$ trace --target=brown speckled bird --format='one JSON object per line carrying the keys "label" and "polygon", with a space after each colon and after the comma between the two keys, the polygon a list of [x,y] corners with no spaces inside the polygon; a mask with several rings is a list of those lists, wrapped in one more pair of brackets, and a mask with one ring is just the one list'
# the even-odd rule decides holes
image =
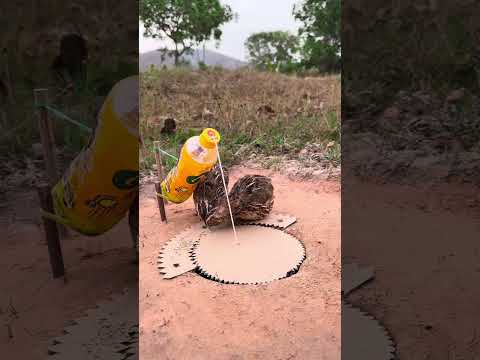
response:
{"label": "brown speckled bird", "polygon": [[[270,179],[264,176],[258,175],[247,175],[238,180],[232,188],[229,194],[229,198],[235,223],[240,222],[260,220],[266,217],[270,212],[273,206],[274,201],[273,186]],[[229,222],[230,218],[228,206],[222,181],[219,167],[217,165],[196,188],[194,195],[194,200],[198,215],[200,216],[207,226],[214,226]],[[226,183],[228,187],[228,175],[224,168],[226,176]]]}
{"label": "brown speckled bird", "polygon": [[[225,192],[219,165],[216,165],[199,183],[196,188],[193,195],[194,202],[197,213],[207,226],[211,225],[206,221],[214,213],[221,202],[225,201]],[[225,177],[225,181],[228,187],[229,176],[227,169],[223,167]]]}
{"label": "brown speckled bird", "polygon": [[230,204],[231,204],[234,220],[242,222],[243,221],[249,221],[260,220],[266,217],[272,209],[274,201],[274,189],[270,178],[259,175],[247,175],[238,180],[233,186],[229,194]]}

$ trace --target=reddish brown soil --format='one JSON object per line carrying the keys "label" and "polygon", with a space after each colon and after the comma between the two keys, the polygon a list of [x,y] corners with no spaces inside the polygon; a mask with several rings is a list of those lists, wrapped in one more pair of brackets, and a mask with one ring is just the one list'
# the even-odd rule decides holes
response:
{"label": "reddish brown soil", "polygon": [[455,359],[478,359],[480,352],[479,329],[480,309],[478,305],[480,297],[480,259],[478,190],[470,186],[437,185],[420,187],[355,183],[353,193],[348,193],[350,186],[345,186],[344,203],[342,209],[343,226],[342,241],[342,254],[347,260],[374,266],[376,273],[375,279],[353,293],[350,298],[351,302],[379,319],[388,329],[397,344],[398,359],[420,360]]}
{"label": "reddish brown soil", "polygon": [[46,359],[48,345],[53,337],[62,335],[62,331],[69,321],[79,317],[88,309],[93,308],[95,304],[128,287],[137,286],[137,273],[129,230],[125,221],[118,225],[107,234],[93,238],[73,236],[62,241],[63,251],[68,282],[52,279],[47,248],[40,223],[36,192],[28,192],[20,194],[11,194],[8,204],[0,214],[1,237],[0,246],[0,266],[1,280],[0,303],[0,349],[2,349],[2,358],[24,360]]}
{"label": "reddish brown soil", "polygon": [[187,359],[191,360],[218,359],[302,359],[329,360],[340,359],[340,186],[338,182],[295,182],[277,173],[243,168],[231,169],[231,184],[241,175],[256,173],[271,176],[275,189],[275,211],[288,213],[297,217],[298,221],[287,230],[303,241],[307,252],[307,258],[296,275],[261,286],[247,285],[226,285],[206,279],[194,273],[188,273],[170,280],[163,280],[157,268],[157,257],[162,244],[196,220],[191,199],[182,205],[167,205],[168,224],[161,224],[153,187],[149,185],[144,187],[140,201],[140,358],[144,360],[163,359],[168,360]]}

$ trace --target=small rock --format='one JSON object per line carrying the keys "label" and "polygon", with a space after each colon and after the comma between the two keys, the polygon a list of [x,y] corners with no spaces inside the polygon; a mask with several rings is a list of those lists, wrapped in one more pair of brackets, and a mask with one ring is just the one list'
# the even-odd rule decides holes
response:
{"label": "small rock", "polygon": [[400,111],[397,107],[393,106],[386,109],[383,114],[384,118],[391,120],[396,120],[398,119],[400,115]]}
{"label": "small rock", "polygon": [[174,118],[165,118],[163,124],[163,128],[161,129],[161,133],[164,134],[171,134],[175,132],[176,128],[176,122]]}
{"label": "small rock", "polygon": [[325,175],[326,171],[322,169],[318,169],[320,170],[316,170],[312,172],[312,174],[313,178],[318,179],[323,178]]}
{"label": "small rock", "polygon": [[275,114],[275,112],[273,108],[269,105],[262,105],[257,109],[257,113],[260,114]]}
{"label": "small rock", "polygon": [[387,14],[387,12],[390,10],[387,8],[382,8],[378,10],[376,14],[377,19],[382,20],[384,20],[386,18]]}
{"label": "small rock", "polygon": [[465,89],[461,88],[453,91],[448,95],[446,101],[452,103],[457,102],[463,99],[465,95]]}
{"label": "small rock", "polygon": [[210,120],[214,118],[214,113],[208,109],[206,108],[204,108],[202,112],[202,118],[205,119]]}

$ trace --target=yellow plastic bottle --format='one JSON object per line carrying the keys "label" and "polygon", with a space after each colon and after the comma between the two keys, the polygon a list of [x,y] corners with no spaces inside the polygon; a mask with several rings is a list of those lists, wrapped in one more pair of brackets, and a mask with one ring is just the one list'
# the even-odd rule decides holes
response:
{"label": "yellow plastic bottle", "polygon": [[138,76],[132,76],[118,82],[112,89],[106,99],[100,112],[97,127],[89,145],[74,159],[62,178],[52,190],[55,213],[55,220],[83,234],[93,236],[105,233],[124,218],[138,193],[139,166],[138,161],[139,142],[138,125]]}
{"label": "yellow plastic bottle", "polygon": [[169,201],[176,203],[181,203],[187,200],[193,193],[200,178],[214,167],[217,161],[217,145],[220,140],[220,134],[214,129],[208,128],[203,130],[200,135],[189,138],[183,146],[181,152],[177,165],[171,170],[161,185],[162,196]]}

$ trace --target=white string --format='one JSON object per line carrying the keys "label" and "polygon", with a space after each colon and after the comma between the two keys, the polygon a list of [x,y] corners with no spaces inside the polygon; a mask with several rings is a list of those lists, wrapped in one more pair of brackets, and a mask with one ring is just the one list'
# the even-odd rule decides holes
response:
{"label": "white string", "polygon": [[159,151],[167,156],[168,156],[178,161],[178,158],[176,156],[172,155],[167,152],[163,150],[159,147],[157,147],[158,152]]}
{"label": "white string", "polygon": [[236,242],[238,243],[238,239],[234,222],[233,216],[229,199],[228,194],[228,189],[225,180],[225,178],[221,161],[218,145],[216,146],[218,159],[221,173],[223,183],[225,191],[225,195],[226,197],[230,215],[233,231]]}

